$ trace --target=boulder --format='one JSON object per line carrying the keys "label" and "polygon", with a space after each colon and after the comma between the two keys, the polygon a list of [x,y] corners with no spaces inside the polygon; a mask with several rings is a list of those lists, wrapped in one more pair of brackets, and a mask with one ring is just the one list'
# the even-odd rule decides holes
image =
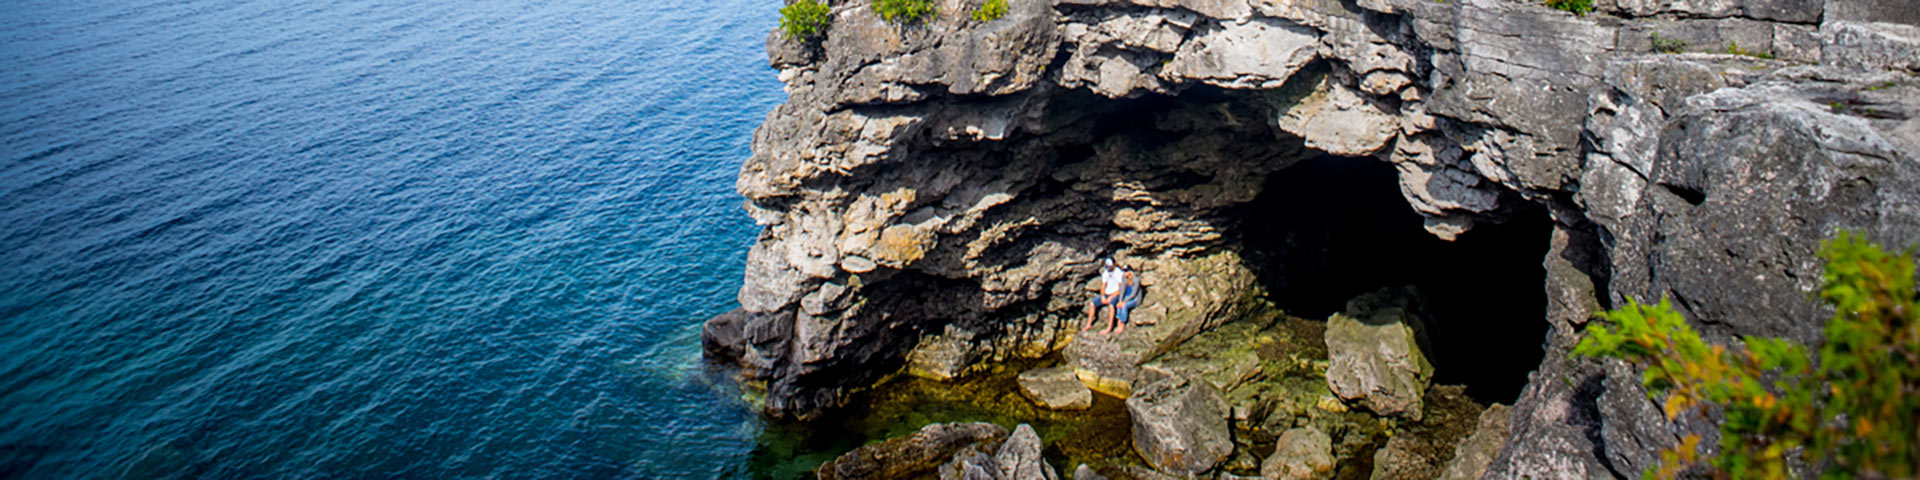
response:
{"label": "boulder", "polygon": [[1434,463],[1420,451],[1420,441],[1408,435],[1398,435],[1389,439],[1386,445],[1375,452],[1373,459],[1373,468],[1369,478],[1376,479],[1426,479],[1435,478],[1442,473],[1441,465]]}
{"label": "boulder", "polygon": [[1133,447],[1154,469],[1176,475],[1195,475],[1210,470],[1231,454],[1234,448],[1227,420],[1229,405],[1219,390],[1207,382],[1175,376],[1170,376],[1139,389],[1126,403],[1132,424]]}
{"label": "boulder", "polygon": [[948,423],[927,425],[909,436],[892,438],[877,444],[863,446],[825,463],[815,471],[820,480],[886,478],[907,478],[928,473],[939,468],[957,453],[972,447],[1000,442],[1009,435],[1005,428],[986,423]]}
{"label": "boulder", "polygon": [[1332,478],[1336,464],[1332,454],[1332,441],[1328,435],[1313,427],[1289,429],[1280,436],[1274,453],[1262,462],[1260,470],[1262,478],[1278,480],[1324,480]]}
{"label": "boulder", "polygon": [[1349,300],[1346,310],[1329,318],[1325,339],[1330,357],[1327,379],[1330,388],[1343,399],[1357,402],[1375,413],[1419,420],[1422,414],[1421,398],[1431,380],[1433,368],[1421,349],[1423,326],[1419,316],[1420,302],[1418,293],[1408,288],[1382,290]]}
{"label": "boulder", "polygon": [[703,323],[702,336],[702,344],[705,354],[710,358],[732,361],[738,359],[744,354],[745,340],[744,328],[749,314],[742,309],[738,308],[714,317]]}
{"label": "boulder", "polygon": [[1080,382],[1072,368],[1068,366],[1048,367],[1020,373],[1017,379],[1022,392],[1035,403],[1045,408],[1059,410],[1082,410],[1092,407],[1092,391],[1085,385]]}
{"label": "boulder", "polygon": [[1476,480],[1482,477],[1493,460],[1507,443],[1509,407],[1495,403],[1482,412],[1475,432],[1457,446],[1453,458],[1439,478],[1443,480]]}
{"label": "boulder", "polygon": [[1107,480],[1107,477],[1101,475],[1084,463],[1078,465],[1074,471],[1072,480]]}
{"label": "boulder", "polygon": [[1019,424],[993,458],[998,467],[997,478],[1001,480],[1058,480],[1058,476],[1042,457],[1042,443],[1036,432],[1027,424]]}
{"label": "boulder", "polygon": [[1001,468],[994,457],[983,452],[977,446],[970,447],[955,455],[951,461],[939,468],[939,480],[997,480]]}

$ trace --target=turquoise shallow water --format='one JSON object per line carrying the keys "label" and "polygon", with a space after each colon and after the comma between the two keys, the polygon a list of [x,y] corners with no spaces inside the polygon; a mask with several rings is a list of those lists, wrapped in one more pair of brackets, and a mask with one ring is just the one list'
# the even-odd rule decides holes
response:
{"label": "turquoise shallow water", "polygon": [[0,477],[53,478],[577,477],[730,478],[742,477],[762,426],[700,367],[697,324],[732,305],[746,246],[755,232],[731,188],[753,128],[784,95],[764,62],[763,35],[776,22],[776,0],[657,1],[367,0],[316,2],[214,0],[17,0],[0,15]]}

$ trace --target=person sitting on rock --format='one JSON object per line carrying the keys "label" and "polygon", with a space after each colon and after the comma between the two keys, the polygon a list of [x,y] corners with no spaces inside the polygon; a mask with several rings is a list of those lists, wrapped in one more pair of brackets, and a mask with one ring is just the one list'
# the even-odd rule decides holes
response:
{"label": "person sitting on rock", "polygon": [[1100,294],[1090,301],[1087,308],[1088,321],[1081,331],[1086,332],[1095,325],[1099,308],[1103,306],[1112,307],[1107,316],[1108,326],[1100,333],[1107,334],[1124,332],[1130,310],[1139,304],[1140,298],[1137,276],[1128,268],[1120,266],[1110,257],[1103,260],[1100,274],[1102,285]]}

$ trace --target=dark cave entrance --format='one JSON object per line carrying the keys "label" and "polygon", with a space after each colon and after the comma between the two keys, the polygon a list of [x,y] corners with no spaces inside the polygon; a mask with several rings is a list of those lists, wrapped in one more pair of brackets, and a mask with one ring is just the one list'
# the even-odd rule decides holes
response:
{"label": "dark cave entrance", "polygon": [[1466,385],[1468,394],[1480,402],[1512,403],[1544,356],[1542,345],[1547,331],[1544,258],[1552,225],[1544,209],[1532,205],[1513,212],[1505,224],[1482,222],[1450,243],[1425,232],[1421,219],[1399,192],[1394,166],[1373,159],[1321,156],[1304,160],[1272,175],[1258,199],[1242,207],[1240,228],[1248,262],[1253,262],[1273,301],[1291,315],[1318,320],[1342,310],[1347,299],[1388,286],[1416,285],[1426,293],[1431,319],[1427,329],[1436,384]]}

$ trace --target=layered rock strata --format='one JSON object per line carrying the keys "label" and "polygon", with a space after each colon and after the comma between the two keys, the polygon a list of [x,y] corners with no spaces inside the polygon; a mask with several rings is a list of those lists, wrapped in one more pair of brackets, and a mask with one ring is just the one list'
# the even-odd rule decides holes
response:
{"label": "layered rock strata", "polygon": [[1237,225],[1259,214],[1237,209],[1259,195],[1266,178],[1309,156],[1334,155],[1393,164],[1403,196],[1434,236],[1451,239],[1524,209],[1544,209],[1555,223],[1546,259],[1546,357],[1511,411],[1509,440],[1487,468],[1488,477],[1608,478],[1635,475],[1686,432],[1713,436],[1712,425],[1670,424],[1645,400],[1634,373],[1619,365],[1568,360],[1565,354],[1593,311],[1628,300],[1669,297],[1711,336],[1765,335],[1814,340],[1824,317],[1807,293],[1819,280],[1818,241],[1845,227],[1892,246],[1920,243],[1920,20],[1909,3],[1895,0],[1595,1],[1598,11],[1583,17],[1518,0],[1012,0],[1006,17],[984,23],[970,19],[971,0],[940,0],[938,17],[906,26],[882,22],[863,0],[832,1],[832,24],[815,42],[768,36],[769,57],[791,95],[757,132],[737,186],[762,233],[749,251],[739,310],[708,321],[705,338],[710,355],[738,362],[767,389],[767,411],[806,419],[845,402],[851,393],[897,370],[934,378],[958,377],[1000,361],[1043,357],[1066,347],[1078,332],[1098,258],[1117,256],[1152,282],[1140,321],[1165,321],[1129,351],[1139,363],[1237,314],[1260,289],[1252,266],[1238,260]]}

